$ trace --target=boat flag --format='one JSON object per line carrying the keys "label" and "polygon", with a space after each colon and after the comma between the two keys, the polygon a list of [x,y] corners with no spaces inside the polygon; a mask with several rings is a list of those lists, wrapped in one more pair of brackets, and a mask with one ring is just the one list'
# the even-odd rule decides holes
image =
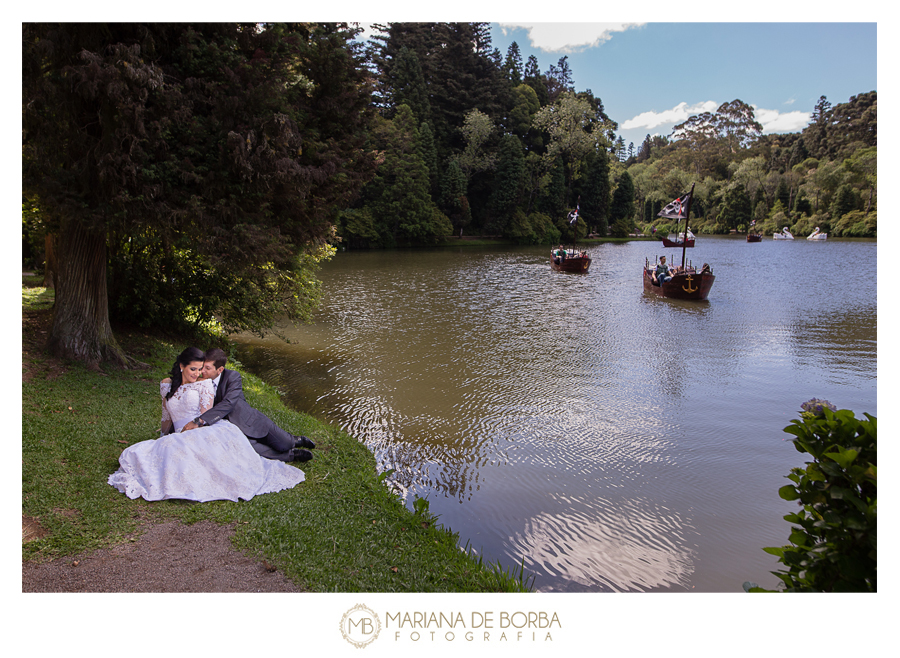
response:
{"label": "boat flag", "polygon": [[577,204],[575,210],[570,212],[567,217],[569,225],[573,225],[577,222],[579,209],[581,204]]}
{"label": "boat flag", "polygon": [[685,218],[691,194],[687,193],[671,202],[660,211],[657,216],[662,218],[679,220]]}

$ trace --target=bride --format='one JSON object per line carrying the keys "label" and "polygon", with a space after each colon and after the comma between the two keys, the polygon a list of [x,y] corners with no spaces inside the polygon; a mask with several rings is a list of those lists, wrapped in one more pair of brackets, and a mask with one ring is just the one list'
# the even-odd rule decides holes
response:
{"label": "bride", "polygon": [[197,501],[252,499],[255,495],[274,492],[293,487],[306,479],[303,471],[282,461],[264,459],[257,454],[244,434],[228,420],[182,432],[183,426],[213,406],[214,392],[211,380],[199,380],[205,354],[197,348],[189,347],[178,356],[169,377],[160,382],[162,401],[161,438],[130,445],[119,457],[120,469],[108,477],[108,483],[132,499],[140,497],[151,501],[175,498]]}

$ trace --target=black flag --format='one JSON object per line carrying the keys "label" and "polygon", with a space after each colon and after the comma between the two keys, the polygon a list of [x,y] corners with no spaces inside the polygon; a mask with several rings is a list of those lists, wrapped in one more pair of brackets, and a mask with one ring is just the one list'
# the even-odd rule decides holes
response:
{"label": "black flag", "polygon": [[671,202],[660,211],[657,216],[662,218],[679,220],[686,218],[687,209],[691,195],[688,193]]}

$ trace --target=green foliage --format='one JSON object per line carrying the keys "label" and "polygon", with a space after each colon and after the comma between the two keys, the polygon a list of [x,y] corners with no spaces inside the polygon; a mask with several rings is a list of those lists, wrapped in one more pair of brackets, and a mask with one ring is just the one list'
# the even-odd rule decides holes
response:
{"label": "green foliage", "polygon": [[471,223],[472,217],[467,194],[467,185],[465,176],[455,159],[449,161],[445,174],[442,179],[441,207],[450,219],[455,231],[462,230]]}
{"label": "green foliage", "polygon": [[604,238],[608,231],[610,196],[609,163],[607,152],[600,150],[588,156],[584,184],[581,190],[581,214],[591,230]]}
{"label": "green foliage", "polygon": [[513,215],[507,228],[507,236],[517,244],[528,245],[558,245],[563,238],[563,234],[557,224],[546,214],[537,212],[526,215],[523,210],[517,209]]}
{"label": "green foliage", "polygon": [[743,186],[737,185],[733,185],[726,190],[718,217],[729,229],[749,226],[751,218],[751,201]]}
{"label": "green foliage", "polygon": [[[221,321],[226,327],[262,330],[284,314],[302,319],[318,298],[310,264],[321,257],[323,246],[331,240],[338,209],[348,204],[373,171],[375,154],[362,148],[371,108],[368,79],[353,29],[341,24],[162,24],[31,23],[23,25],[23,191],[51,220],[43,230],[59,234],[60,278],[56,299],[64,319],[85,306],[83,297],[92,296],[105,306],[52,327],[54,344],[78,343],[72,336],[105,337],[108,298],[112,315],[146,327],[179,328],[186,323]],[[93,237],[91,257],[76,258],[81,234]],[[110,277],[108,295],[103,258],[108,249]],[[82,279],[92,286],[74,286]]]}
{"label": "green foliage", "polygon": [[[795,420],[783,430],[792,436],[797,450],[814,458],[802,468],[793,468],[787,478],[792,482],[779,489],[780,498],[798,503],[800,510],[783,517],[791,524],[790,545],[763,549],[776,557],[787,569],[775,573],[789,592],[876,592],[877,585],[877,419],[869,414],[859,421],[850,410],[836,410],[828,402],[813,399],[804,404],[800,420]],[[749,585],[748,591],[763,591]]]}
{"label": "green foliage", "polygon": [[[626,170],[619,178],[617,186],[613,194],[609,212],[610,216],[610,220],[614,226],[619,225],[616,231],[621,232],[623,225],[629,229],[624,233],[627,235],[633,225],[633,220],[635,212],[635,200],[634,185],[631,177]],[[613,235],[617,235],[614,231]]]}
{"label": "green foliage", "polygon": [[855,210],[843,215],[838,221],[833,223],[829,235],[835,237],[867,237],[874,238],[877,234],[877,211],[873,211],[866,213],[860,210]]}
{"label": "green foliage", "polygon": [[831,214],[832,220],[837,221],[844,215],[859,207],[859,201],[858,194],[852,186],[848,184],[843,184],[838,189],[833,199],[831,206]]}
{"label": "green foliage", "polygon": [[393,119],[375,118],[371,138],[373,147],[381,152],[383,160],[374,177],[362,190],[362,207],[369,215],[379,236],[379,246],[389,247],[408,244],[433,244],[453,232],[450,220],[436,207],[431,198],[429,170],[422,155],[417,124],[411,109],[406,105],[400,105]]}
{"label": "green foliage", "polygon": [[512,216],[519,204],[522,196],[525,171],[525,156],[520,140],[513,135],[506,135],[501,139],[499,160],[489,203],[492,219],[489,229],[491,233],[505,234]]}

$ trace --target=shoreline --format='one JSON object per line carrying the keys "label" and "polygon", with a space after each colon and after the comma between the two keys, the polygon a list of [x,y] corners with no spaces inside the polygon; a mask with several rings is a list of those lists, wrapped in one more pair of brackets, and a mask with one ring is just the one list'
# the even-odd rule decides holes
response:
{"label": "shoreline", "polygon": [[[106,477],[118,467],[118,455],[126,445],[157,437],[159,410],[158,383],[168,369],[172,356],[199,339],[156,335],[114,326],[115,336],[126,353],[149,365],[150,369],[91,371],[79,364],[59,361],[42,351],[51,318],[52,296],[36,278],[23,276],[22,379],[22,591],[102,591],[521,592],[530,591],[525,574],[508,572],[460,548],[458,535],[442,526],[423,504],[410,512],[376,471],[375,458],[364,444],[337,428],[285,406],[276,389],[232,363],[243,375],[246,400],[291,433],[308,435],[317,445],[314,459],[301,465],[307,480],[290,490],[257,496],[250,501],[197,503],[179,500],[157,501],[131,500],[106,483]],[[195,564],[176,578],[164,578],[173,563]],[[120,567],[129,563],[142,580],[124,582]],[[87,589],[86,575],[96,571],[100,589]]]}

